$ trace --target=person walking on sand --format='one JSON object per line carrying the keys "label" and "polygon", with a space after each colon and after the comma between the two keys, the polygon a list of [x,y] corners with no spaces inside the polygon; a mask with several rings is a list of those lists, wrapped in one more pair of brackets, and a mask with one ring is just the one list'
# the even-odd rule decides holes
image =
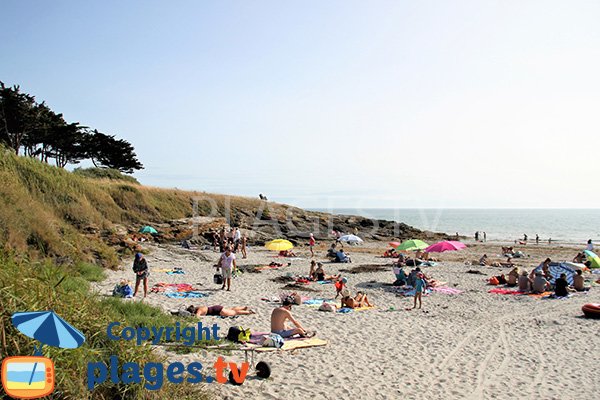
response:
{"label": "person walking on sand", "polygon": [[147,295],[148,287],[148,283],[149,269],[146,260],[141,253],[136,253],[134,260],[133,266],[133,270],[136,274],[136,280],[134,292],[132,297],[135,297],[138,291],[141,280],[142,282],[143,280],[144,299]]}
{"label": "person walking on sand", "polygon": [[221,269],[223,277],[223,285],[221,289],[223,291],[227,285],[227,291],[230,291],[232,274],[233,270],[237,267],[235,254],[233,254],[229,246],[225,248],[225,252],[220,257],[218,265]]}
{"label": "person walking on sand", "polygon": [[309,246],[311,254],[311,257],[314,257],[314,249],[313,249],[316,243],[313,233],[310,233],[309,240]]}
{"label": "person walking on sand", "polygon": [[426,281],[425,281],[423,273],[419,272],[420,273],[417,273],[414,287],[415,289],[414,303],[413,308],[414,310],[417,306],[417,300],[419,303],[419,307],[417,308],[421,309],[422,305],[422,294],[426,287]]}
{"label": "person walking on sand", "polygon": [[[283,299],[281,307],[274,309],[271,315],[271,332],[279,335],[283,338],[289,338],[296,335],[303,337],[311,337],[315,335],[315,332],[307,331],[293,316],[291,312],[294,299],[292,296],[288,296]],[[294,324],[296,328],[287,329],[286,324],[288,320]]]}

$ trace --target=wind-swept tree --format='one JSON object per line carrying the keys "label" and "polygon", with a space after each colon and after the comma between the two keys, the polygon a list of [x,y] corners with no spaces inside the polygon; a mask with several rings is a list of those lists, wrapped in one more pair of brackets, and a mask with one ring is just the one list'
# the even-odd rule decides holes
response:
{"label": "wind-swept tree", "polygon": [[87,146],[88,151],[87,155],[91,160],[95,167],[104,167],[118,170],[124,173],[131,173],[135,170],[143,169],[143,165],[139,161],[132,145],[128,142],[122,139],[117,139],[112,135],[108,135],[94,130],[92,135],[88,137],[89,142]]}
{"label": "wind-swept tree", "polygon": [[37,122],[36,118],[39,110],[36,106],[35,97],[21,92],[19,86],[7,87],[4,83],[0,81],[0,140],[14,151],[18,155],[24,138],[36,127]]}

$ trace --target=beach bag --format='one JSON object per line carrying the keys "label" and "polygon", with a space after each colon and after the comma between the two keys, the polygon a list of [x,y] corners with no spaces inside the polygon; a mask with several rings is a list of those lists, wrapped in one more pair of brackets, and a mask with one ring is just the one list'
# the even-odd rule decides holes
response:
{"label": "beach bag", "polygon": [[324,304],[323,302],[319,308],[319,311],[334,312],[336,311],[336,306],[330,303],[324,302]]}
{"label": "beach bag", "polygon": [[497,277],[494,276],[494,277],[489,278],[488,283],[491,285],[499,285],[499,281]]}
{"label": "beach bag", "polygon": [[221,273],[217,273],[213,275],[213,280],[215,284],[219,285],[223,284],[223,275]]}
{"label": "beach bag", "polygon": [[250,329],[245,329],[240,326],[234,326],[229,328],[227,335],[227,340],[237,343],[244,343],[250,341],[251,333]]}
{"label": "beach bag", "polygon": [[271,333],[267,335],[264,335],[261,344],[264,347],[268,347],[281,348],[284,344],[284,340],[279,334]]}

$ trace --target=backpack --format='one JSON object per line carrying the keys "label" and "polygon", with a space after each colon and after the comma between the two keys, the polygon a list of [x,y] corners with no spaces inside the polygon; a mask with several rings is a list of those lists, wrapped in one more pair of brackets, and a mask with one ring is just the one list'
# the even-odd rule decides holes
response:
{"label": "backpack", "polygon": [[245,329],[240,326],[233,326],[229,328],[226,339],[233,342],[240,343],[244,343],[250,341],[251,333],[250,329]]}
{"label": "backpack", "polygon": [[271,333],[267,335],[264,335],[261,344],[264,347],[268,347],[281,348],[284,344],[284,340],[279,334]]}

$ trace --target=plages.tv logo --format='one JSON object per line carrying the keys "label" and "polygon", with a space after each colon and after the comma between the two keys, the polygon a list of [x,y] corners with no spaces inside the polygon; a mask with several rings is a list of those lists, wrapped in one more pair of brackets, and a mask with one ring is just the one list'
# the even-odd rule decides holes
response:
{"label": "plages.tv logo", "polygon": [[17,312],[12,315],[12,322],[16,329],[25,335],[41,343],[35,347],[34,356],[14,356],[3,359],[1,369],[2,385],[7,395],[19,399],[34,399],[47,396],[54,391],[55,379],[54,363],[51,359],[42,356],[42,348],[43,344],[55,347],[70,349],[79,347],[85,340],[84,335],[52,311],[42,311],[38,312]]}

